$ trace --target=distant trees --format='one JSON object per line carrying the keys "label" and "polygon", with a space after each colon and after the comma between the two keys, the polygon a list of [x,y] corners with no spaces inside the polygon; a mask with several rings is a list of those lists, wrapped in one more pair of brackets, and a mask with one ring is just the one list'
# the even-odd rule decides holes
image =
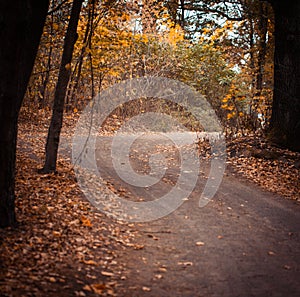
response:
{"label": "distant trees", "polygon": [[14,200],[15,202],[15,172],[17,128],[18,115],[31,73],[34,63],[48,8],[48,0],[21,0],[11,1],[1,0],[0,3],[0,65],[0,148],[0,227],[11,226],[16,222]]}
{"label": "distant trees", "polygon": [[193,40],[199,35],[207,42],[214,43],[214,48],[220,51],[228,67],[232,69],[235,75],[231,77],[230,87],[225,87],[228,83],[223,82],[222,86],[227,93],[217,107],[217,111],[227,129],[235,136],[237,132],[262,130],[269,122],[271,110],[273,79],[273,47],[274,41],[273,34],[274,30],[272,9],[269,3],[257,0],[252,1],[212,0],[201,0],[199,1],[167,1],[170,9],[177,5],[177,14],[171,14],[178,24],[184,23],[185,36]]}
{"label": "distant trees", "polygon": [[[267,1],[255,0],[247,1],[216,0],[176,1],[170,0],[166,2],[173,16],[179,24],[185,23],[186,36],[192,36],[197,32],[201,32],[207,26],[218,28],[223,20],[232,21],[236,30],[232,30],[236,35],[226,41],[225,45],[244,63],[242,65],[237,59],[235,63],[243,71],[238,75],[240,84],[235,84],[235,95],[228,94],[223,105],[226,108],[235,108],[235,114],[232,118],[233,112],[227,114],[232,125],[233,120],[244,120],[235,116],[239,113],[234,105],[235,98],[245,97],[244,104],[247,103],[249,109],[246,113],[250,118],[254,131],[258,128],[257,122],[260,118],[263,122],[270,140],[279,145],[293,150],[300,151],[300,57],[300,2],[296,0],[283,1],[279,0],[268,0],[272,7],[268,5]],[[249,93],[244,87],[246,83],[251,88]],[[228,105],[228,100],[234,104]],[[245,77],[248,72],[249,78]],[[235,125],[239,123],[234,121]]]}
{"label": "distant trees", "polygon": [[[205,94],[213,104],[224,124],[234,136],[241,128],[245,131],[271,131],[270,135],[273,141],[281,145],[295,149],[299,145],[291,143],[300,138],[297,133],[299,125],[297,121],[299,90],[292,91],[291,80],[297,81],[298,66],[297,55],[288,53],[297,52],[297,44],[299,21],[292,15],[298,13],[297,1],[289,0],[286,8],[280,1],[240,0],[212,0],[178,1],[174,0],[156,1],[101,1],[92,0],[84,2],[78,28],[78,39],[75,45],[69,83],[65,100],[68,111],[81,109],[99,90],[126,78],[144,75],[167,75],[189,83]],[[63,1],[61,6],[53,9],[47,20],[47,24],[32,84],[30,99],[40,100],[45,105],[52,105],[56,86],[65,33],[72,3]],[[288,81],[284,82],[279,72],[287,67],[287,56],[289,61],[293,60]],[[168,48],[165,44],[173,38],[172,42],[179,37],[185,40],[174,42],[179,46],[167,54]],[[290,46],[286,46],[280,41],[284,35],[291,36],[287,31],[296,29],[292,39],[287,41]],[[291,25],[280,25],[282,18],[293,18]],[[209,48],[204,58],[199,54],[205,46]],[[198,62],[189,53],[193,51],[198,51]],[[208,78],[210,82],[213,76],[214,86],[207,88]],[[275,78],[274,101],[273,99],[274,73]],[[289,91],[282,92],[285,84]],[[218,62],[214,60],[217,56],[222,58]],[[276,38],[274,61],[274,44],[275,34]],[[160,59],[159,54],[169,59]],[[290,97],[285,100],[281,94]],[[192,75],[197,67],[197,75]],[[222,73],[217,73],[218,68]]]}

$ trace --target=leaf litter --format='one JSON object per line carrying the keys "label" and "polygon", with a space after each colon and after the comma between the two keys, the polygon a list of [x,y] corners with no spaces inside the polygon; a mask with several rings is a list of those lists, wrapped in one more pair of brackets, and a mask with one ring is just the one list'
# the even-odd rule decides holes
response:
{"label": "leaf litter", "polygon": [[262,137],[258,137],[253,135],[253,136],[240,137],[231,141],[227,145],[228,156],[227,158],[228,164],[233,174],[240,176],[249,180],[266,190],[280,195],[288,199],[300,202],[300,153],[281,148],[271,144],[265,139]]}
{"label": "leaf litter", "polygon": [[[0,231],[0,292],[2,296],[118,296],[118,288],[122,287],[127,273],[125,264],[118,261],[118,252],[125,249],[138,250],[145,247],[135,243],[136,231],[133,224],[128,224],[116,221],[98,212],[84,198],[78,186],[70,160],[66,158],[58,158],[58,174],[39,175],[36,169],[41,167],[44,156],[43,148],[46,140],[49,114],[42,115],[38,124],[27,121],[21,122],[19,129],[16,181],[16,209],[18,224],[16,228],[7,228]],[[271,146],[261,139],[253,137],[246,137],[230,141],[227,145],[227,162],[233,174],[247,178],[265,189],[279,194],[287,198],[299,201],[299,166],[300,154]],[[71,138],[77,119],[77,115],[65,117],[62,136]],[[199,142],[199,156],[210,159],[208,143]],[[191,266],[193,262],[178,262],[178,266]],[[167,272],[166,268],[160,267],[159,272]],[[203,242],[196,242],[197,246],[203,246]],[[151,291],[145,285],[143,291]],[[160,273],[157,278],[163,278]]]}
{"label": "leaf litter", "polygon": [[[117,296],[117,288],[121,286],[126,278],[126,267],[118,261],[118,251],[126,249],[139,249],[140,246],[134,244],[135,232],[128,224],[114,220],[97,211],[83,196],[78,186],[70,161],[62,158],[58,159],[58,174],[39,174],[36,170],[42,166],[44,140],[40,138],[46,135],[46,125],[38,131],[30,124],[26,123],[19,126],[19,132],[17,156],[16,189],[16,212],[18,223],[16,227],[12,228],[0,229],[0,296]],[[26,147],[29,138],[31,147]],[[65,129],[71,134],[70,129]]]}

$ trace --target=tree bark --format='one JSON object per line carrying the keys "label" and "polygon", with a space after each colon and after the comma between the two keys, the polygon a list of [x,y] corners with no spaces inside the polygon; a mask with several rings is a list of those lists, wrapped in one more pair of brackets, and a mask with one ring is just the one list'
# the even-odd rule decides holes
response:
{"label": "tree bark", "polygon": [[0,227],[12,226],[16,223],[15,208],[15,168],[18,114],[25,94],[34,63],[48,8],[49,0],[22,0],[10,1],[0,0],[0,38],[1,42],[0,49],[0,146],[0,218]]}
{"label": "tree bark", "polygon": [[56,87],[51,122],[49,127],[47,140],[46,147],[46,158],[44,166],[40,171],[42,173],[48,173],[56,171],[56,166],[58,149],[61,129],[62,128],[65,99],[67,88],[71,72],[71,62],[75,43],[77,39],[77,28],[82,4],[84,0],[74,0],[73,3],[70,19],[68,27],[66,34],[61,62],[58,80]]}
{"label": "tree bark", "polygon": [[75,66],[75,69],[72,74],[70,78],[70,79],[72,83],[71,87],[68,92],[66,99],[66,103],[67,105],[65,109],[67,111],[71,110],[72,108],[77,107],[78,99],[77,100],[78,88],[81,74],[83,63],[84,57],[87,47],[91,42],[94,29],[93,23],[95,15],[94,11],[95,9],[95,0],[89,0],[88,15],[88,21],[85,30],[83,41],[83,46],[80,53],[78,60]]}
{"label": "tree bark", "polygon": [[274,10],[275,22],[275,42],[274,65],[274,89],[272,113],[270,125],[270,137],[272,141],[279,145],[296,151],[300,151],[300,58],[300,2],[296,0],[288,0],[286,1],[276,0],[271,1]]}

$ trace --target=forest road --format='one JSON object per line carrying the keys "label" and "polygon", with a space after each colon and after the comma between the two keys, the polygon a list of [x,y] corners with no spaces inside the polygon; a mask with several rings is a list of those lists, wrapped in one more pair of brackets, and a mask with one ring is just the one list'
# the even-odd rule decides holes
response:
{"label": "forest road", "polygon": [[[236,177],[227,169],[224,175],[221,184],[212,200],[204,207],[199,208],[199,198],[204,187],[210,163],[204,161],[194,190],[182,205],[168,215],[149,222],[132,223],[137,230],[137,242],[140,249],[119,251],[118,263],[126,263],[127,270],[123,284],[119,289],[118,296],[177,297],[209,297],[278,296],[293,297],[300,296],[300,207],[297,203],[261,189],[249,182]],[[149,188],[131,185],[123,181],[113,167],[111,152],[112,137],[104,136],[97,140],[95,154],[101,176],[119,190],[124,199],[143,201],[157,199],[169,191],[176,181],[180,167],[178,154],[167,138],[160,139],[156,134],[137,138],[131,147],[130,164],[135,171],[141,174],[149,174],[149,156],[161,152],[167,160],[163,165],[168,167],[158,186],[153,188],[149,196]]]}

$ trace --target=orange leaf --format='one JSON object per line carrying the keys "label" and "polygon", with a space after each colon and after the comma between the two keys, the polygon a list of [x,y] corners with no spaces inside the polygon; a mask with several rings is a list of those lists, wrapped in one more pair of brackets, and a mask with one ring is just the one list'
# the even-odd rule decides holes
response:
{"label": "orange leaf", "polygon": [[87,218],[83,216],[81,217],[81,221],[83,225],[88,227],[92,227],[92,225],[91,221]]}

